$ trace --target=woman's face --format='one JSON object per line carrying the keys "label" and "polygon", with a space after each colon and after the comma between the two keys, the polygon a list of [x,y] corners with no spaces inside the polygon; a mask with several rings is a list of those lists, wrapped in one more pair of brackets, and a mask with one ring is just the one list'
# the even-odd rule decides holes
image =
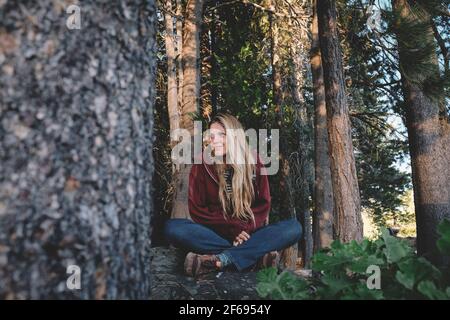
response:
{"label": "woman's face", "polygon": [[210,127],[210,136],[212,148],[214,149],[215,156],[222,156],[227,153],[226,152],[226,133],[224,128],[218,123],[212,123]]}

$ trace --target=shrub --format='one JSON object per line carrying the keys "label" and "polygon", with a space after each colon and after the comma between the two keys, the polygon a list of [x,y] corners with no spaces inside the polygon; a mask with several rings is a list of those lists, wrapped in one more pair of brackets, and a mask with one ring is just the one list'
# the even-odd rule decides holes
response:
{"label": "shrub", "polygon": [[[275,268],[262,269],[258,274],[258,282],[257,291],[261,297],[275,299],[450,299],[450,282],[449,278],[450,270],[436,267],[423,257],[418,257],[407,241],[389,235],[388,230],[383,230],[380,238],[372,241],[366,239],[359,243],[355,241],[344,244],[338,241],[334,241],[329,249],[322,250],[314,255],[312,260],[313,278],[306,280],[289,271],[284,271],[279,274]],[[450,221],[446,220],[437,227],[440,235],[437,245],[442,254],[450,256]],[[376,276],[369,267],[379,270],[380,287],[371,289],[368,283]]]}

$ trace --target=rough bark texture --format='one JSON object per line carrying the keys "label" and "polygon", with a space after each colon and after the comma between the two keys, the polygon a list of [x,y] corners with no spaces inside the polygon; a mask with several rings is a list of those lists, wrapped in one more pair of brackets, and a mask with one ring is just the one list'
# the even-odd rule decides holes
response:
{"label": "rough bark texture", "polygon": [[293,184],[295,189],[295,202],[300,214],[300,219],[303,229],[303,236],[300,242],[302,257],[302,263],[304,267],[309,267],[313,251],[312,217],[310,200],[312,182],[313,178],[312,173],[312,160],[310,156],[310,151],[312,142],[309,136],[304,133],[310,130],[309,125],[312,116],[308,115],[307,106],[304,102],[303,96],[300,93],[303,87],[303,73],[305,69],[304,58],[304,53],[299,50],[295,50],[296,52],[292,59],[295,70],[293,82],[294,86],[294,90],[293,98],[294,102],[297,107],[296,114],[297,119],[294,123],[298,132],[298,149],[294,155],[292,160],[297,168],[296,172],[291,174],[295,177]]}
{"label": "rough bark texture", "polygon": [[361,214],[359,190],[357,180],[350,125],[343,73],[341,50],[337,33],[335,0],[320,0],[317,5],[319,28],[319,34],[326,96],[327,122],[331,163],[331,172],[333,188],[335,218],[334,225],[337,238],[345,242],[352,240],[361,240],[363,235],[363,226]]}
{"label": "rough bark texture", "polygon": [[[410,150],[417,229],[417,249],[419,254],[425,256],[436,264],[448,263],[448,259],[440,255],[436,248],[436,242],[438,238],[436,227],[444,218],[450,219],[450,125],[447,118],[439,118],[439,103],[431,100],[417,84],[413,83],[402,73],[402,82],[405,101],[406,121]],[[393,7],[398,11],[401,18],[408,20],[418,18],[412,15],[410,7],[405,0],[392,0]],[[399,41],[399,56],[401,65],[406,53],[407,48],[403,46],[401,39],[410,35],[397,34]],[[433,36],[431,25],[427,31],[431,41]],[[433,56],[430,62],[435,64],[437,73],[437,62]]]}
{"label": "rough bark texture", "polygon": [[[201,134],[194,131],[193,114],[199,110],[200,78],[200,68],[199,64],[200,50],[200,28],[202,19],[202,15],[204,0],[189,0],[186,7],[185,14],[185,19],[183,31],[182,56],[183,66],[183,75],[181,120],[181,128],[189,130],[193,134]],[[188,195],[189,175],[192,164],[181,164],[173,175],[173,179],[174,193],[171,214],[171,218],[190,218],[188,206]]]}
{"label": "rough bark texture", "polygon": [[182,164],[173,175],[174,194],[171,212],[171,218],[176,218],[191,219],[188,206],[189,179],[190,169],[191,171],[192,165],[190,164]]}
{"label": "rough bark texture", "polygon": [[[182,59],[183,27],[183,23],[181,18],[177,18],[176,23],[176,31],[177,39],[176,43],[177,57],[176,61],[177,65],[178,83],[178,110],[181,118],[182,103],[183,99],[183,72]],[[176,0],[176,15],[179,17],[183,15],[183,8],[181,0]]]}
{"label": "rough bark texture", "polygon": [[[22,2],[2,1],[0,7],[0,160],[0,298],[18,299],[61,298],[121,298],[146,299],[150,293],[150,243],[151,185],[153,168],[152,147],[154,85],[156,40],[156,18],[154,1],[132,0],[124,1],[84,1],[79,4],[81,11],[81,30],[66,28],[67,13],[64,2],[43,0]],[[73,264],[81,267],[81,290],[69,290],[66,286],[66,267]]]}
{"label": "rough bark texture", "polygon": [[[290,169],[289,160],[287,156],[287,145],[285,139],[283,139],[283,123],[283,95],[281,79],[279,48],[279,32],[277,22],[273,15],[269,13],[269,17],[271,36],[271,56],[272,78],[273,103],[275,108],[277,124],[281,134],[280,147],[280,170],[279,174],[280,202],[280,209],[282,218],[286,219],[296,217],[296,213],[294,204],[291,184],[289,180],[290,178]],[[296,244],[284,250],[281,259],[284,266],[290,269],[295,269],[298,255],[298,244]],[[276,4],[274,1],[270,1],[270,7]]]}
{"label": "rough bark texture", "polygon": [[183,69],[183,94],[181,114],[182,119],[182,123],[181,127],[193,131],[193,127],[192,114],[199,110],[200,78],[200,67],[199,63],[200,53],[200,30],[202,19],[202,15],[204,0],[188,0],[185,12],[185,17],[183,33],[182,53]]}
{"label": "rough bark texture", "polygon": [[[172,15],[167,11],[166,11],[164,16],[165,22],[165,43],[167,59],[167,103],[169,119],[170,131],[178,129],[180,125],[180,117],[178,107],[178,88],[177,79],[176,56],[176,39],[175,41],[176,30],[174,30],[174,23]],[[165,5],[166,10],[172,10],[172,0],[166,0]]]}
{"label": "rough bark texture", "polygon": [[315,168],[314,197],[313,233],[314,237],[314,251],[329,246],[333,240],[333,199],[329,152],[328,147],[327,118],[324,82],[320,49],[316,1],[314,1],[313,13],[312,30],[311,65],[313,87],[315,116],[314,121],[314,136],[315,146],[314,150]]}
{"label": "rough bark texture", "polygon": [[213,53],[211,50],[211,43],[210,32],[208,24],[204,24],[200,34],[200,71],[201,87],[200,91],[199,108],[200,108],[202,117],[210,122],[212,115],[212,106],[211,101],[212,83],[211,64]]}

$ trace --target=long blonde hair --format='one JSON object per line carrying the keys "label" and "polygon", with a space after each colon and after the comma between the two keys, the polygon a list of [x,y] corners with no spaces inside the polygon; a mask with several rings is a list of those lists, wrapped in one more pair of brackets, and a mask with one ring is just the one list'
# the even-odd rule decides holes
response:
{"label": "long blonde hair", "polygon": [[[255,173],[255,160],[251,153],[242,124],[234,116],[227,114],[219,114],[211,121],[210,126],[214,123],[218,123],[225,129],[226,139],[226,155],[227,163],[215,163],[215,168],[219,177],[219,197],[224,213],[225,218],[229,216],[243,220],[252,221],[255,223],[254,215],[251,208],[255,193],[252,180]],[[232,180],[232,192],[228,193],[226,189],[226,183],[224,175],[227,165],[231,167],[233,171]]]}

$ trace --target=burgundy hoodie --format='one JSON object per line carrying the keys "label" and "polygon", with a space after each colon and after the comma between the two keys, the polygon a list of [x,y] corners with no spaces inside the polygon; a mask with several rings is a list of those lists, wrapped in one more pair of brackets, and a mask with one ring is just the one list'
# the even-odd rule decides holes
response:
{"label": "burgundy hoodie", "polygon": [[243,221],[239,219],[228,217],[225,219],[219,197],[219,179],[216,171],[214,165],[209,165],[204,162],[201,164],[194,164],[191,169],[189,180],[189,191],[188,202],[190,215],[194,222],[207,226],[217,232],[218,234],[232,242],[243,230],[250,234],[264,225],[270,211],[271,201],[268,179],[267,175],[260,174],[265,168],[257,156],[256,172],[256,176],[253,180],[253,184],[255,192],[255,198],[251,206],[255,218],[256,226],[250,221]]}

